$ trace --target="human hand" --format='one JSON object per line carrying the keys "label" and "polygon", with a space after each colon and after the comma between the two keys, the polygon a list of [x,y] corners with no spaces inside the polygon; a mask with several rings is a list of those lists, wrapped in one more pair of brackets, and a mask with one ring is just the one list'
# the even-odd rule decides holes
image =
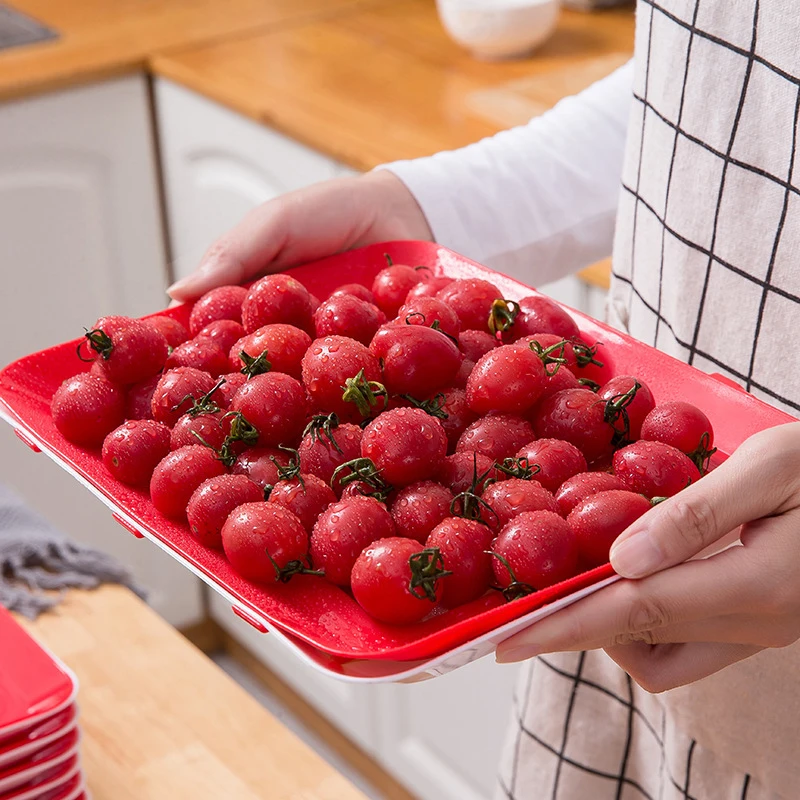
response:
{"label": "human hand", "polygon": [[167,291],[174,300],[185,301],[194,299],[216,286],[241,283],[257,276],[375,242],[402,239],[432,240],[432,232],[414,197],[395,175],[387,171],[377,171],[360,176],[329,180],[275,198],[254,209],[236,226],[211,245],[193,274],[173,284]]}
{"label": "human hand", "polygon": [[[766,648],[788,646],[800,638],[800,422],[765,430],[747,439],[727,461],[676,496],[656,506],[620,535],[611,549],[611,563],[623,579],[546,618],[499,645],[496,659],[501,662],[519,661],[541,653],[602,648],[647,691],[658,692],[696,681]],[[703,559],[687,561],[741,526],[741,546],[734,546]]]}

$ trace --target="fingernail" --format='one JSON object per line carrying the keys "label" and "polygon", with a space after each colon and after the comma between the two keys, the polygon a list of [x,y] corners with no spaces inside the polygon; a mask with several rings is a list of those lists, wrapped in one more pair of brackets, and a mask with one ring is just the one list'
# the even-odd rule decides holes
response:
{"label": "fingernail", "polygon": [[612,548],[610,555],[612,565],[618,574],[628,578],[640,578],[657,570],[663,561],[663,556],[655,544],[651,536],[645,531],[633,535]]}
{"label": "fingernail", "polygon": [[527,645],[496,652],[496,663],[513,663],[530,659],[540,654],[542,649],[534,645]]}

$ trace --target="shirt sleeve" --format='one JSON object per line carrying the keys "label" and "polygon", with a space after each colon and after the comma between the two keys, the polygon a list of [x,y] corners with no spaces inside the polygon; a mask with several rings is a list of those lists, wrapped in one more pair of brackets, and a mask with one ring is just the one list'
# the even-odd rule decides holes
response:
{"label": "shirt sleeve", "polygon": [[414,195],[426,217],[437,242],[487,266],[526,281],[543,285],[611,254],[632,88],[633,66],[630,62],[575,96],[563,99],[551,110],[523,126],[517,127],[463,148],[417,159],[381,165],[398,176]]}

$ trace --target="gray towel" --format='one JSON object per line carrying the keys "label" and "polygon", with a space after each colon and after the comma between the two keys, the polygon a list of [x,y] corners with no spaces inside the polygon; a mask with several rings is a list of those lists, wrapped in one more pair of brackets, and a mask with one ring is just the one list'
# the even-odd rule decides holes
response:
{"label": "gray towel", "polygon": [[124,584],[142,597],[144,592],[134,583],[131,573],[108,554],[72,542],[62,533],[33,511],[7,487],[0,484],[0,605],[31,618],[57,604],[62,596],[45,595],[41,591],[71,588],[93,588],[104,582]]}

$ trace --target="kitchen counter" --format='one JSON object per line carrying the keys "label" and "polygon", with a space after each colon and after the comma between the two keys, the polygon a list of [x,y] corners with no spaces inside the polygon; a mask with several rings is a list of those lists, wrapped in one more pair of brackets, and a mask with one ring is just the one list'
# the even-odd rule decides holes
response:
{"label": "kitchen counter", "polygon": [[[563,11],[555,35],[531,58],[501,62],[478,62],[448,38],[438,20],[433,0],[190,0],[71,0],[13,0],[13,6],[59,31],[60,39],[0,52],[0,100],[142,70],[169,79],[275,129],[355,169],[368,170],[380,163],[459,147],[543,113],[564,96],[580,90],[631,58],[635,15],[630,8],[591,13]],[[583,279],[604,288],[609,284],[607,263],[584,270]]]}
{"label": "kitchen counter", "polygon": [[554,37],[533,57],[511,61],[482,63],[447,38],[431,0],[397,0],[391,3],[380,3],[304,23],[153,57],[151,71],[181,84],[255,120],[264,123],[356,169],[367,170],[386,161],[429,155],[438,151],[460,147],[542,113],[566,95],[580,90],[631,58],[634,18],[630,10],[590,14],[564,11]]}
{"label": "kitchen counter", "polygon": [[95,591],[70,591],[59,606],[36,621],[20,620],[25,627],[76,672],[81,683],[78,696],[83,767],[94,800],[196,800],[209,797],[259,800],[366,800],[365,796],[259,704],[250,695],[127,589],[106,585]]}
{"label": "kitchen counter", "polygon": [[7,0],[7,5],[56,30],[59,38],[32,45],[0,50],[0,100],[24,96],[147,69],[150,57],[174,48],[184,48],[290,24],[295,24],[360,7],[371,0],[208,0]]}

